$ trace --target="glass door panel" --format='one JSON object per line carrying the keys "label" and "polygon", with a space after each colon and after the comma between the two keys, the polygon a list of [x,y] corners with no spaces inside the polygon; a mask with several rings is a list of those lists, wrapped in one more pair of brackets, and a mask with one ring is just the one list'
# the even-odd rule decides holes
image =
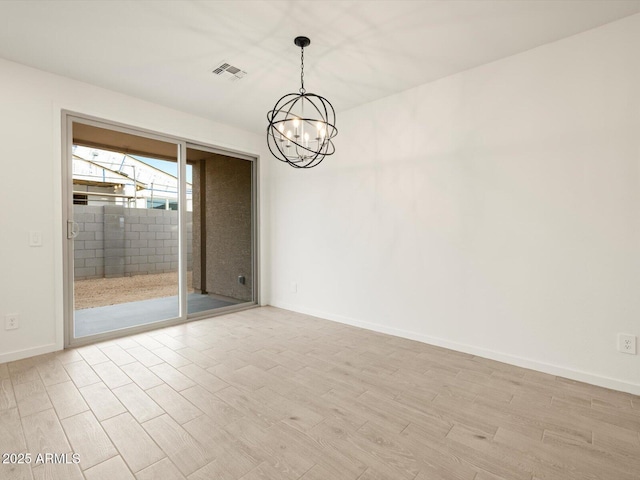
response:
{"label": "glass door panel", "polygon": [[81,338],[180,317],[179,304],[179,214],[178,145],[87,125],[74,123],[72,154],[73,224],[73,338]]}
{"label": "glass door panel", "polygon": [[187,151],[187,163],[191,168],[192,210],[187,217],[187,230],[189,238],[189,272],[191,290],[187,300],[188,313],[192,314],[255,301],[254,283],[253,182],[253,162],[212,152],[205,149],[190,147]]}

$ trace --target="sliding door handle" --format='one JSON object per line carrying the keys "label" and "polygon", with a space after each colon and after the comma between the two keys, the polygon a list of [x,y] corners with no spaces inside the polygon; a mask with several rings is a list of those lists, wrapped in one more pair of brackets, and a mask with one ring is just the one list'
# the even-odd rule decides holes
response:
{"label": "sliding door handle", "polygon": [[67,223],[67,237],[68,239],[72,239],[76,238],[79,232],[78,224],[74,221],[68,220]]}

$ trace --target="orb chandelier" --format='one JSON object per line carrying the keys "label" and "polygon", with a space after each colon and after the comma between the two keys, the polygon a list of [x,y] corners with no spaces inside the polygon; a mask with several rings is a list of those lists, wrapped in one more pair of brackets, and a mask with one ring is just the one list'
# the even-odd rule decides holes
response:
{"label": "orb chandelier", "polygon": [[278,159],[296,168],[311,168],[317,166],[325,157],[333,154],[335,150],[332,140],[337,134],[334,108],[326,98],[306,91],[304,85],[304,48],[310,45],[310,39],[303,36],[294,38],[294,44],[301,48],[301,86],[298,93],[289,93],[280,98],[272,110],[268,112],[267,143],[272,154]]}

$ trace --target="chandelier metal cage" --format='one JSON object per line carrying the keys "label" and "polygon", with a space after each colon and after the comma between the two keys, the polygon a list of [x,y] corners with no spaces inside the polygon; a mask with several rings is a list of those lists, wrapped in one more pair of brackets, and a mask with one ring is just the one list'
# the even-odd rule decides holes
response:
{"label": "chandelier metal cage", "polygon": [[273,109],[267,113],[269,124],[267,128],[267,141],[269,149],[276,158],[296,168],[311,168],[320,164],[325,157],[335,153],[335,148],[332,140],[338,133],[335,123],[335,111],[332,105],[326,98],[306,91],[304,85],[304,48],[310,45],[310,39],[306,37],[297,37],[293,40],[295,45],[301,48],[301,87],[298,93],[290,93],[283,96],[277,101]]}

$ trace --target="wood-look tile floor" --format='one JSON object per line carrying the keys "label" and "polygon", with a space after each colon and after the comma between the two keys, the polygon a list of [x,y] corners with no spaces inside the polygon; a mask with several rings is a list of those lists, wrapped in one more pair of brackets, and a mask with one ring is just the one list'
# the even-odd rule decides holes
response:
{"label": "wood-look tile floor", "polygon": [[80,456],[80,464],[0,465],[0,479],[211,480],[342,480],[568,480],[575,479],[640,480],[640,397],[604,389],[436,347],[268,307],[254,309],[71,350],[0,365],[0,453],[74,453]]}

